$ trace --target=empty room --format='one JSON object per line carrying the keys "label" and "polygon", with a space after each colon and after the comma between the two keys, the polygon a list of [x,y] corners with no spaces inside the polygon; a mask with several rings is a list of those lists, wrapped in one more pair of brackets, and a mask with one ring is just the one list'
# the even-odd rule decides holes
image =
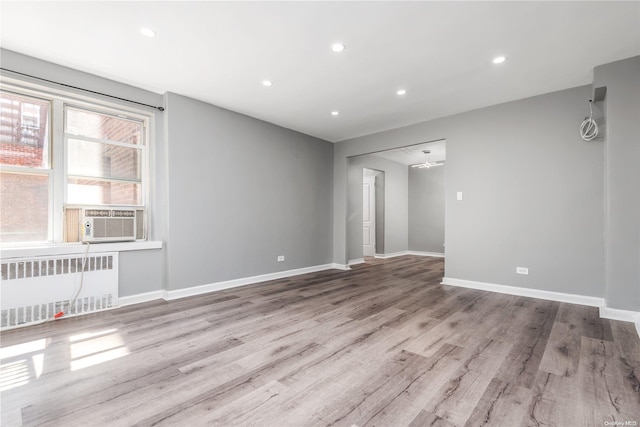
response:
{"label": "empty room", "polygon": [[0,10],[0,425],[5,426],[414,426],[637,426],[640,422],[640,1],[45,1],[1,1]]}

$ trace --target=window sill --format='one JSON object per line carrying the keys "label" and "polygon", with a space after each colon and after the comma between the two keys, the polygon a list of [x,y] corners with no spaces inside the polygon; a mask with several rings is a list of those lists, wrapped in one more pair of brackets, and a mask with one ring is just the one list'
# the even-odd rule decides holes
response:
{"label": "window sill", "polygon": [[[86,245],[75,243],[73,244],[44,245],[40,246],[4,248],[0,249],[0,259],[19,258],[24,258],[42,256],[73,255],[83,255],[86,250]],[[134,242],[124,242],[100,243],[90,244],[89,253],[113,252],[134,251],[160,249],[164,246],[162,241],[136,241]]]}

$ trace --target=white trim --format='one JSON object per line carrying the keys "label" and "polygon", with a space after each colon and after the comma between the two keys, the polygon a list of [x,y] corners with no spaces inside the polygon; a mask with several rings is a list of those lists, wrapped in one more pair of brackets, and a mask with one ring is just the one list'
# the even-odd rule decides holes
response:
{"label": "white trim", "polygon": [[606,303],[603,302],[603,305],[600,307],[599,314],[601,318],[628,322],[632,322],[634,325],[637,333],[640,338],[640,312],[618,309],[611,308],[606,306]]}
{"label": "white trim", "polygon": [[171,300],[203,294],[219,290],[227,289],[273,280],[309,273],[327,270],[334,268],[334,264],[325,264],[321,265],[308,267],[255,276],[208,284],[204,285],[174,290],[166,291],[165,299]]}
{"label": "white trim", "polygon": [[119,307],[122,307],[135,304],[152,301],[158,299],[166,299],[166,291],[162,290],[157,290],[159,291],[155,291],[139,294],[121,297],[119,297]]}
{"label": "white trim", "polygon": [[409,251],[399,251],[401,252],[397,252],[385,254],[377,254],[376,253],[375,258],[384,259],[402,256],[407,255],[411,254],[410,253]]}
{"label": "white trim", "polygon": [[64,139],[62,135],[64,128],[64,102],[59,98],[51,98],[51,126],[49,130],[51,133],[50,148],[53,152],[50,158],[50,165],[53,173],[51,177],[51,192],[52,196],[49,209],[53,208],[52,222],[50,223],[51,231],[50,242],[63,242],[65,217],[63,208],[66,189],[66,181],[67,153],[62,148],[64,145]]}
{"label": "white trim", "polygon": [[203,294],[219,290],[243,286],[262,282],[304,274],[332,269],[345,270],[350,270],[349,266],[344,264],[331,263],[327,264],[273,273],[221,282],[205,285],[169,291],[163,290],[153,291],[145,293],[121,297],[119,299],[119,306],[121,307],[150,301],[158,299],[171,300]]}
{"label": "white trim", "polygon": [[636,312],[627,310],[616,309],[608,307],[604,302],[600,309],[600,317],[613,320],[617,320],[635,323],[637,328],[640,320],[640,312]]}
{"label": "white trim", "polygon": [[444,277],[441,283],[447,285],[500,293],[541,299],[588,306],[598,307],[600,318],[630,322],[634,323],[639,338],[640,336],[640,312],[610,308],[606,306],[604,298],[585,296],[542,290],[510,286],[481,282],[459,279]]}
{"label": "white trim", "polygon": [[375,258],[384,259],[391,258],[408,255],[420,256],[433,257],[445,257],[444,253],[427,252],[419,251],[412,251],[406,250],[408,251],[401,251],[392,253],[384,254],[375,254]]}
{"label": "white trim", "polygon": [[[368,256],[375,255],[376,241],[376,195],[375,176],[363,176],[362,187],[363,197],[366,190],[367,194],[368,206],[364,206],[364,198],[363,198],[361,219],[363,227],[363,236],[362,240],[363,256]],[[368,233],[369,244],[364,245],[364,235]],[[367,212],[368,220],[365,221],[365,212]],[[360,258],[353,261],[358,261],[363,258]],[[365,233],[364,229],[368,229],[369,230]],[[363,168],[363,175],[365,172],[365,168]],[[351,259],[348,264],[352,264]],[[361,262],[357,262],[358,265]]]}
{"label": "white trim", "polygon": [[[145,147],[145,143],[136,144],[114,140],[110,140],[101,138],[90,137],[78,134],[68,132],[64,132],[63,135],[65,139],[69,139],[89,142],[115,146],[132,149],[136,149],[141,150]],[[82,109],[66,104],[65,107],[82,112],[91,112],[93,113],[117,118],[121,120],[128,120],[141,125],[145,124],[140,120],[131,120],[120,117],[120,115],[107,114],[85,108]]]}
{"label": "white trim", "polygon": [[419,251],[408,251],[408,255],[420,256],[431,257],[435,257],[444,258],[446,254],[442,253],[429,252]]}
{"label": "white trim", "polygon": [[602,298],[563,293],[558,292],[511,286],[452,278],[444,277],[441,283],[447,285],[481,290],[506,294],[549,300],[589,306],[600,307],[605,303]]}
{"label": "white trim", "polygon": [[364,258],[359,258],[357,259],[353,259],[348,261],[348,264],[349,266],[354,265],[365,263],[365,262]]}
{"label": "white trim", "polygon": [[[76,254],[83,254],[86,250],[86,246],[79,243],[71,243],[69,244],[64,244],[23,247],[4,248],[0,249],[0,259],[35,257]],[[90,244],[89,253],[114,252],[134,251],[141,250],[160,249],[164,246],[162,241],[136,241],[132,242],[122,242],[100,243]]]}

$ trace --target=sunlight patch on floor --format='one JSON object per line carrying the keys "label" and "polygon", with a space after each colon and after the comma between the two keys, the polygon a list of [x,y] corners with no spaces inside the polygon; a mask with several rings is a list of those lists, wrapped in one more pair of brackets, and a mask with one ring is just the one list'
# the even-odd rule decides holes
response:
{"label": "sunlight patch on floor", "polygon": [[100,364],[106,362],[120,358],[125,356],[129,354],[129,351],[127,347],[120,347],[114,349],[91,355],[83,358],[77,359],[71,361],[70,366],[71,371],[75,371]]}
{"label": "sunlight patch on floor", "polygon": [[47,339],[40,339],[24,343],[6,347],[0,348],[0,359],[6,359],[17,356],[24,355],[34,352],[41,351],[45,349],[47,345]]}
{"label": "sunlight patch on floor", "polygon": [[83,341],[92,338],[117,332],[117,328],[113,328],[111,329],[104,330],[93,332],[88,332],[76,335],[70,336],[69,341],[73,343],[74,342]]}
{"label": "sunlight patch on floor", "polygon": [[4,364],[0,368],[0,391],[5,391],[17,387],[28,384],[31,377],[29,371],[30,371],[27,359],[22,359],[20,360]]}
{"label": "sunlight patch on floor", "polygon": [[76,335],[69,338],[70,344],[70,367],[71,371],[75,371],[103,363],[123,357],[130,353],[117,329],[106,330]]}
{"label": "sunlight patch on floor", "polygon": [[0,364],[0,391],[4,391],[28,384],[31,379],[39,377],[43,373],[44,351],[51,340],[45,339],[40,339],[20,344],[5,347],[0,349],[0,359],[3,361]]}

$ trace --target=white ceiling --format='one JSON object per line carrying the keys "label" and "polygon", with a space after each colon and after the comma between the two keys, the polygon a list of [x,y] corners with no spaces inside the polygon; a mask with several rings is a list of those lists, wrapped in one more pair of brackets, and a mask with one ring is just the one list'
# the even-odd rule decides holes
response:
{"label": "white ceiling", "polygon": [[[318,2],[55,2],[1,1],[1,47],[160,93],[172,91],[334,142],[502,102],[591,83],[593,66],[640,54],[640,2]],[[149,39],[139,34],[140,27],[152,27],[158,35]],[[346,44],[346,50],[338,55],[329,48],[337,40]],[[509,58],[502,66],[494,66],[490,60],[501,53]],[[402,87],[409,92],[401,99],[394,93]],[[264,87],[261,83],[265,78],[274,81],[273,87]],[[340,110],[340,116],[330,116],[332,110]]]}
{"label": "white ceiling", "polygon": [[424,150],[429,150],[428,161],[433,162],[446,160],[446,141],[444,140],[437,141],[419,144],[397,149],[389,150],[371,154],[373,155],[385,158],[406,165],[410,165],[425,162],[427,159]]}

